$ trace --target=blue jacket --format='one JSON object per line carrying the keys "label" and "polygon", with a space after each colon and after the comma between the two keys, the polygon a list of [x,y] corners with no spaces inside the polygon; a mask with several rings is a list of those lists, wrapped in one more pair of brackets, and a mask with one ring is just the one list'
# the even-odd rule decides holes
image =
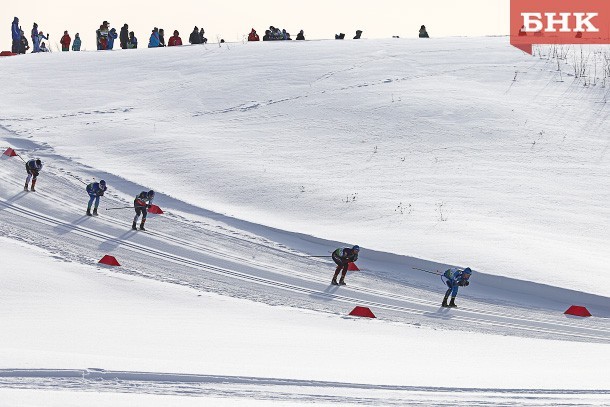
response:
{"label": "blue jacket", "polygon": [[107,187],[101,188],[98,182],[94,182],[87,185],[86,189],[89,195],[92,196],[103,196],[105,191],[107,190]]}
{"label": "blue jacket", "polygon": [[12,24],[12,39],[18,41],[22,40],[21,39],[21,34],[19,26],[19,20],[16,16]]}
{"label": "blue jacket", "polygon": [[459,284],[464,281],[466,281],[469,279],[470,275],[469,274],[467,278],[465,278],[463,270],[462,270],[458,268],[453,268],[446,270],[444,274],[443,275],[450,283],[455,284]]}
{"label": "blue jacket", "polygon": [[112,50],[113,48],[114,41],[117,37],[118,39],[118,34],[116,33],[116,29],[113,28],[109,31],[107,43],[107,48],[108,50]]}
{"label": "blue jacket", "polygon": [[81,45],[81,41],[80,37],[76,37],[73,42],[72,46],[72,50],[75,51],[80,51]]}
{"label": "blue jacket", "polygon": [[159,47],[160,41],[158,32],[153,32],[150,37],[150,39],[148,47],[150,48],[154,48]]}

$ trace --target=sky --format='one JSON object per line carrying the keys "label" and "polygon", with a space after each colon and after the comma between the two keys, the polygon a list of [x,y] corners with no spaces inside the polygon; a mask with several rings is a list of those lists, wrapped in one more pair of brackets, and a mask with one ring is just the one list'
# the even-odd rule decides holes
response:
{"label": "sky", "polygon": [[30,0],[26,2],[12,2],[4,1],[0,10],[0,22],[4,23],[5,29],[0,36],[0,50],[11,50],[11,24],[15,16],[19,17],[20,24],[28,37],[34,22],[38,23],[40,30],[51,35],[50,40],[52,51],[57,47],[65,29],[73,39],[76,32],[80,33],[84,49],[95,49],[95,31],[105,19],[119,31],[123,24],[127,23],[142,45],[146,45],[153,27],[165,28],[166,41],[174,30],[178,30],[184,42],[188,43],[188,36],[195,26],[204,27],[208,41],[216,41],[220,38],[230,41],[242,41],[252,27],[261,33],[271,25],[285,29],[294,37],[303,28],[307,39],[333,38],[335,33],[344,32],[350,39],[358,28],[363,31],[363,38],[416,37],[420,26],[425,24],[431,37],[501,35],[507,35],[509,27],[509,0],[430,0],[426,1],[402,0],[312,0],[285,3],[244,0],[225,1],[221,0],[179,0],[171,2],[133,0],[126,2],[91,3],[86,1],[62,0]]}

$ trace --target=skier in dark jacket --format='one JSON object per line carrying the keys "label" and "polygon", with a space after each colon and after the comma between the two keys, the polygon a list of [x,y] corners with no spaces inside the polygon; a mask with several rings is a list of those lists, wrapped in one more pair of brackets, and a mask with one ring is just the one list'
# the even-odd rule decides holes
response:
{"label": "skier in dark jacket", "polygon": [[129,40],[129,37],[128,24],[124,24],[120,31],[119,37],[120,43],[120,47],[123,49],[127,49],[127,44]]}
{"label": "skier in dark jacket", "polygon": [[160,28],[158,32],[159,36],[159,47],[165,47],[166,45],[164,37],[164,29]]}
{"label": "skier in dark jacket", "polygon": [[42,169],[43,165],[40,159],[30,159],[25,165],[26,170],[27,174],[26,182],[24,187],[24,191],[28,191],[28,187],[30,180],[32,180],[31,191],[36,193],[35,187],[38,175]]}
{"label": "skier in dark jacket", "polygon": [[135,198],[134,203],[134,207],[136,214],[133,221],[132,228],[134,230],[136,230],[137,221],[141,215],[143,216],[142,220],[140,224],[140,230],[145,230],[144,225],[146,221],[148,210],[152,205],[153,200],[155,195],[155,191],[149,190],[151,191],[143,191]]}
{"label": "skier in dark jacket", "polygon": [[[331,282],[334,285],[346,285],[344,280],[348,269],[349,263],[357,261],[360,249],[358,245],[356,245],[351,248],[339,248],[335,250],[332,254],[332,258],[337,265],[333,278]],[[337,283],[337,277],[340,271],[342,274],[340,279]]]}
{"label": "skier in dark jacket", "polygon": [[198,27],[195,26],[193,31],[190,35],[189,39],[189,43],[193,45],[195,44],[199,44],[201,43],[201,39],[200,39]]}
{"label": "skier in dark jacket", "polygon": [[[471,269],[467,267],[466,269],[453,268],[446,270],[443,276],[448,287],[448,289],[445,294],[442,304],[442,307],[458,307],[455,303],[455,299],[457,295],[460,286],[469,286],[469,279],[472,273]],[[449,304],[447,304],[447,301],[450,294],[451,294],[451,300]]]}
{"label": "skier in dark jacket", "polygon": [[[98,214],[97,210],[99,205],[100,197],[103,196],[107,189],[106,183],[103,179],[98,182],[91,183],[87,185],[86,190],[90,197],[87,208],[86,215],[89,216],[97,216]],[[95,203],[93,213],[91,213],[91,206],[95,200]]]}
{"label": "skier in dark jacket", "polygon": [[15,16],[11,27],[12,37],[12,52],[15,53],[19,53],[20,46],[21,40],[21,31],[19,25],[19,18]]}
{"label": "skier in dark jacket", "polygon": [[296,40],[305,40],[304,33],[303,29],[302,31],[301,29],[300,31],[297,35]]}

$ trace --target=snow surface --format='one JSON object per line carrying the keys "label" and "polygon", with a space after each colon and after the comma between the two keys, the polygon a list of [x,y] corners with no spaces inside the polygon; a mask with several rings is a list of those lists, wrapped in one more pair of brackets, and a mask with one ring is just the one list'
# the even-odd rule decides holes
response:
{"label": "snow surface", "polygon": [[[598,402],[610,400],[610,391],[593,391],[607,388],[607,377],[601,373],[610,361],[606,344],[556,341],[450,331],[440,332],[426,327],[342,317],[280,306],[276,307],[120,273],[104,268],[73,263],[2,237],[2,257],[8,260],[0,272],[3,315],[0,337],[0,405],[39,405],[43,393],[46,405],[77,405],[92,395],[68,395],[58,389],[101,394],[92,405],[118,401],[118,405],[129,405],[134,394],[144,394],[136,399],[143,405],[163,405],[166,396],[177,396],[176,405],[190,405],[182,396],[205,396],[221,405],[253,398],[252,406],[262,404],[260,400],[306,404],[310,402],[398,405],[411,401],[470,403],[539,399],[542,405],[551,405],[559,399]],[[114,371],[102,370],[111,365]]]}
{"label": "snow surface", "polygon": [[156,189],[194,205],[260,224],[390,252],[472,267],[480,271],[610,296],[610,287],[597,281],[610,262],[607,248],[610,190],[605,88],[584,88],[568,80],[559,83],[548,61],[530,57],[509,46],[507,38],[468,38],[427,41],[408,40],[328,41],[217,45],[125,52],[36,55],[1,60],[0,123],[23,137],[50,144],[58,154]]}
{"label": "snow surface", "polygon": [[[610,291],[603,281],[608,263],[608,164],[604,88],[557,81],[550,61],[524,55],[509,46],[506,38],[465,39],[235,44],[121,52],[37,55],[0,59],[0,145],[46,162],[35,193],[23,192],[24,164],[16,157],[0,160],[1,307],[0,320],[0,399],[15,405],[40,405],[46,395],[57,405],[113,405],[193,403],[186,395],[204,397],[216,405],[302,404],[441,405],[502,405],[610,404],[605,369],[610,359]],[[322,256],[343,244],[363,245],[358,272],[348,274],[346,288],[328,286],[334,264]],[[453,264],[475,268],[471,286],[460,289],[457,310],[439,308],[444,288],[436,272]],[[134,194],[153,187],[165,215],[149,217],[146,233],[130,231],[133,210],[106,210],[131,205]],[[85,217],[85,183],[104,178],[110,185],[97,218]],[[346,316],[355,305],[370,306],[378,320],[359,320]],[[572,304],[587,306],[594,317],[583,319],[562,315]],[[104,254],[116,255],[122,266],[113,270],[95,265]]]}

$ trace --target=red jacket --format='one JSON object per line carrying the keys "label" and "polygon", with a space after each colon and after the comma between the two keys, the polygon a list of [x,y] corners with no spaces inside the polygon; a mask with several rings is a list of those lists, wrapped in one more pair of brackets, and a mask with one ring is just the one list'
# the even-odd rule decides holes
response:
{"label": "red jacket", "polygon": [[260,40],[258,34],[257,35],[256,31],[252,30],[250,34],[248,36],[248,41],[258,41]]}
{"label": "red jacket", "polygon": [[71,41],[71,37],[67,34],[66,34],[61,38],[60,42],[64,48],[69,48]]}
{"label": "red jacket", "polygon": [[182,45],[182,41],[180,37],[178,36],[171,36],[168,42],[168,46],[178,46]]}

